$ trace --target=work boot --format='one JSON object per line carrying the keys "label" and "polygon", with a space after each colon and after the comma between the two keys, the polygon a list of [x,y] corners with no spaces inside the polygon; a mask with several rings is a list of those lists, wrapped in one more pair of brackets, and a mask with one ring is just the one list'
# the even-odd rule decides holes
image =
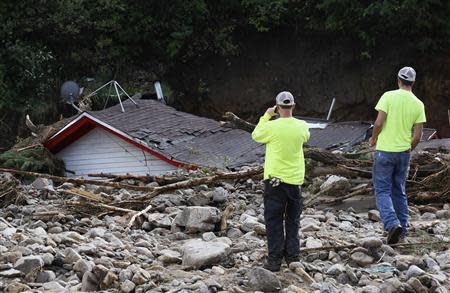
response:
{"label": "work boot", "polygon": [[285,258],[285,261],[288,268],[289,268],[290,263],[296,262],[300,262],[300,258],[298,257],[295,257],[291,258]]}
{"label": "work boot", "polygon": [[397,224],[389,230],[387,238],[387,244],[395,244],[399,242],[402,232],[402,228],[401,226]]}
{"label": "work boot", "polygon": [[276,272],[280,271],[281,264],[281,260],[268,258],[264,264],[263,268],[268,270],[272,272]]}

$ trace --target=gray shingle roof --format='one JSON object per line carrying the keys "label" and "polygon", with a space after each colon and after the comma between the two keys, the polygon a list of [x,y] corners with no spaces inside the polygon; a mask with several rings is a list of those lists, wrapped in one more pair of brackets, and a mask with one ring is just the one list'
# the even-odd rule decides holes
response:
{"label": "gray shingle roof", "polygon": [[264,146],[253,141],[250,134],[242,130],[222,127],[217,121],[178,111],[155,100],[144,100],[137,100],[138,108],[129,100],[122,102],[126,112],[120,112],[120,104],[100,111],[90,111],[89,114],[137,139],[147,143],[149,147],[169,158],[180,162],[202,166],[221,168],[233,168],[258,162],[262,162],[264,153]]}

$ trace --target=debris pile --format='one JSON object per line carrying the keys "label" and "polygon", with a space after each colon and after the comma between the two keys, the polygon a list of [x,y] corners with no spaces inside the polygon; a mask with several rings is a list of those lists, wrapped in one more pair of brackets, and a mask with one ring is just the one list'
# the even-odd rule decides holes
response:
{"label": "debris pile", "polygon": [[[432,202],[427,205],[410,205],[410,232],[405,242],[391,246],[385,245],[385,237],[377,210],[361,211],[357,205],[337,210],[335,204],[357,195],[373,197],[369,178],[371,165],[370,152],[359,151],[355,154],[328,153],[310,149],[306,153],[309,173],[305,187],[305,206],[301,219],[301,262],[291,263],[289,269],[284,263],[280,272],[273,273],[261,268],[267,251],[263,213],[263,186],[261,179],[262,167],[249,167],[235,172],[191,171],[179,171],[163,176],[113,176],[109,174],[95,174],[108,180],[71,179],[20,171],[15,174],[27,177],[21,181],[6,171],[0,175],[0,291],[15,292],[34,290],[39,292],[86,291],[131,292],[246,292],[251,291],[276,292],[447,292],[450,285],[450,208],[448,202],[448,155],[443,152],[431,152],[415,155],[410,170],[410,193],[418,196],[426,191],[428,199],[418,197],[417,203]],[[34,181],[25,181],[34,176]]]}

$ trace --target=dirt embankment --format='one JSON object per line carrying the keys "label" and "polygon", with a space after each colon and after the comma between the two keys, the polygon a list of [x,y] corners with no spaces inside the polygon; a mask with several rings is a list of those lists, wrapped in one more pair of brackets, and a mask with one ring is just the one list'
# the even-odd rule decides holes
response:
{"label": "dirt embankment", "polygon": [[247,119],[255,121],[261,112],[273,103],[274,94],[282,90],[291,90],[297,98],[297,113],[310,116],[325,117],[333,97],[338,99],[332,118],[338,120],[372,120],[376,114],[373,109],[382,92],[396,88],[396,73],[401,66],[409,65],[415,67],[418,74],[415,93],[425,103],[428,119],[428,127],[439,128],[441,135],[446,137],[450,136],[447,112],[450,106],[450,57],[424,56],[410,49],[402,47],[402,41],[396,44],[392,41],[386,42],[374,50],[370,59],[362,58],[363,47],[355,46],[356,41],[349,39],[340,39],[329,36],[307,35],[295,38],[277,34],[260,38],[246,36],[245,41],[241,42],[239,55],[230,59],[214,58],[200,64],[181,64],[175,74],[169,74],[169,81],[177,90],[184,93],[177,98],[177,106],[189,112],[217,118],[226,111],[232,111]]}

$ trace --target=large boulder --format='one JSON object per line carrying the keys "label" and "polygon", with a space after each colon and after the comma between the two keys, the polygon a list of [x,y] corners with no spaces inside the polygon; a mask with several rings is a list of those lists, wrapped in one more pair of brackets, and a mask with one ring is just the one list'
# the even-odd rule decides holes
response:
{"label": "large boulder", "polygon": [[189,233],[205,232],[214,230],[215,224],[219,222],[221,217],[221,213],[217,208],[211,207],[204,207],[194,206],[192,207],[187,207],[177,215],[174,221],[176,226],[184,227],[186,232]]}
{"label": "large boulder", "polygon": [[217,241],[207,242],[199,239],[195,239],[187,242],[182,248],[183,255],[182,260],[182,265],[198,269],[199,268],[210,266],[226,261],[230,257],[231,250],[229,245],[221,241]]}

